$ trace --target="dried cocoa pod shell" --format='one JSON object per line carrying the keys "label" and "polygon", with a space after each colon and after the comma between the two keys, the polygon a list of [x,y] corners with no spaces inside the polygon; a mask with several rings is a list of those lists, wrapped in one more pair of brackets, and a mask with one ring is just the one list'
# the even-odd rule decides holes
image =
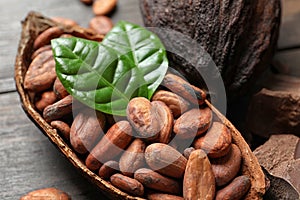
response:
{"label": "dried cocoa pod shell", "polygon": [[[177,31],[197,41],[204,50],[209,53],[222,75],[229,98],[232,99],[247,92],[252,83],[259,78],[260,73],[267,68],[276,49],[276,45],[279,33],[280,18],[281,16],[280,0],[255,0],[251,1],[243,0],[232,2],[228,0],[216,1],[203,0],[185,1],[173,1],[163,0],[159,1],[151,0],[141,0],[140,6],[145,25],[151,27],[165,28]],[[178,40],[178,35],[172,33],[167,35],[164,31],[160,35],[158,30],[157,33],[164,43],[167,49],[179,49],[182,54],[180,57],[174,54],[169,54],[169,60],[177,65],[184,72],[190,72],[186,74],[194,84],[199,82],[199,74],[194,67],[189,64],[190,60],[185,60],[181,58],[192,58],[199,61],[200,65],[195,68],[205,68],[209,67],[210,59],[206,57],[189,45],[182,45]],[[212,72],[211,76],[215,76],[215,72]]]}
{"label": "dried cocoa pod shell", "polygon": [[[34,106],[34,102],[30,95],[29,91],[24,89],[24,78],[29,66],[31,62],[31,57],[34,51],[33,46],[33,42],[38,35],[46,29],[52,26],[58,26],[63,27],[64,32],[76,36],[97,41],[102,41],[103,36],[96,33],[90,30],[87,30],[77,26],[75,27],[67,27],[57,23],[37,13],[30,12],[22,24],[22,33],[19,44],[18,53],[16,57],[15,68],[15,77],[16,87],[20,97],[22,106],[25,112],[28,116],[53,144],[70,162],[77,169],[89,180],[94,184],[107,196],[111,199],[118,199],[139,200],[144,199],[125,192],[114,186],[109,182],[104,180],[98,176],[92,171],[88,169],[84,163],[76,154],[67,141],[60,137],[56,129],[51,126],[37,111]],[[249,177],[251,182],[251,187],[246,195],[245,199],[261,199],[265,192],[265,177],[259,164],[256,157],[254,156],[249,147],[239,132],[215,107],[211,105],[209,101],[205,101],[205,104],[211,108],[217,120],[222,122],[229,128],[232,135],[233,143],[237,145],[240,149],[242,154],[242,164],[240,173]],[[185,69],[182,70],[183,75],[191,76],[192,71],[184,71]]]}

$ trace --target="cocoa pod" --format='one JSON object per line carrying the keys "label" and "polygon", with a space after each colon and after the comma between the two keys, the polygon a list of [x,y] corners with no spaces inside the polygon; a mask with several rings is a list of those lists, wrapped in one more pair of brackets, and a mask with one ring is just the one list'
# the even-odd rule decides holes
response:
{"label": "cocoa pod", "polygon": [[128,120],[137,132],[141,139],[148,141],[152,141],[157,139],[162,126],[160,122],[159,116],[156,110],[151,104],[149,100],[143,97],[137,97],[132,99],[131,99],[127,107],[127,118]]}
{"label": "cocoa pod", "polygon": [[66,123],[62,121],[56,120],[57,121],[52,121],[51,124],[51,126],[59,131],[65,139],[70,140],[70,126]]}
{"label": "cocoa pod", "polygon": [[211,127],[205,135],[196,139],[193,144],[194,149],[202,149],[207,153],[210,158],[218,158],[226,155],[229,151],[231,146],[232,140],[232,136],[229,129],[223,124],[219,122],[214,122]]}
{"label": "cocoa pod", "polygon": [[189,106],[190,106],[189,102],[180,96],[172,92],[162,90],[158,90],[160,91],[155,92],[152,98],[152,101],[161,101],[165,103],[168,106],[172,113],[174,117],[175,118],[179,117],[181,114],[188,110]]}
{"label": "cocoa pod", "polygon": [[55,66],[55,62],[53,58],[53,55],[51,50],[47,50],[42,52],[35,57],[31,63],[26,73],[24,83],[24,88],[28,90],[36,92],[40,92],[49,89],[52,85],[54,81],[56,78]]}
{"label": "cocoa pod", "polygon": [[119,163],[115,161],[111,160],[106,162],[100,167],[100,168],[98,172],[98,175],[102,178],[106,180],[109,180],[111,176],[119,171]]}
{"label": "cocoa pod", "polygon": [[45,51],[51,51],[52,50],[52,46],[50,45],[47,45],[43,46],[36,50],[34,52],[31,56],[31,58],[33,61],[35,57],[41,53]]}
{"label": "cocoa pod", "polygon": [[[199,84],[200,80],[199,71],[204,70],[208,74],[205,76],[213,78],[216,74],[210,62],[214,61],[220,72],[227,91],[227,96],[230,102],[235,97],[247,94],[248,90],[268,67],[274,54],[279,33],[281,15],[280,8],[281,0],[260,0],[252,1],[244,0],[234,1],[224,0],[220,1],[200,0],[187,1],[151,0],[140,0],[140,7],[144,21],[145,27],[156,27],[155,31],[163,42],[167,49],[175,53],[167,55],[171,64],[178,66],[178,70],[194,84]],[[187,39],[198,45],[187,45],[178,33],[184,35]],[[162,29],[169,30],[173,30],[171,33],[162,31]],[[171,50],[178,49],[180,54]],[[247,46],[247,51],[242,50]]]}
{"label": "cocoa pod", "polygon": [[117,0],[95,0],[93,4],[93,11],[95,15],[106,15],[113,11],[117,4]]}
{"label": "cocoa pod", "polygon": [[159,132],[158,138],[156,140],[157,142],[162,143],[168,144],[169,143],[171,139],[171,135],[173,126],[173,120],[174,122],[173,116],[170,110],[166,105],[166,104],[160,101],[152,101],[151,104],[155,109],[157,112],[159,116],[161,125],[161,129]]}
{"label": "cocoa pod", "polygon": [[118,155],[130,144],[132,137],[132,128],[129,123],[128,121],[119,121],[111,127],[98,143],[92,150],[86,159],[85,163],[88,168],[92,170],[98,170],[101,165],[101,163],[104,163],[112,159]]}
{"label": "cocoa pod", "polygon": [[64,87],[59,79],[60,78],[56,78],[54,82],[53,89],[53,90],[56,95],[58,99],[61,99],[69,95],[69,94]]}
{"label": "cocoa pod", "polygon": [[179,152],[175,149],[168,145],[161,143],[153,143],[146,148],[145,153],[145,158],[147,163],[150,167],[152,169],[164,175],[176,178],[182,178],[184,173],[187,161],[187,159]]}
{"label": "cocoa pod", "polygon": [[215,183],[215,179],[210,162],[206,154],[203,150],[199,149],[192,152],[187,163],[187,164],[184,176],[183,185],[183,195],[184,199],[193,200],[198,200],[202,199],[209,200],[214,200],[216,188]]}
{"label": "cocoa pod", "polygon": [[188,82],[182,78],[176,75],[169,73],[167,74],[166,74],[163,80],[162,85],[164,86],[173,92],[188,100],[190,102],[194,104],[198,104],[201,105],[203,104],[205,99],[206,99],[206,93],[202,90],[192,85]]}
{"label": "cocoa pod", "polygon": [[71,200],[71,197],[66,193],[62,191],[55,188],[45,188],[41,189],[30,192],[24,196],[19,199],[21,200],[57,200]]}
{"label": "cocoa pod", "polygon": [[45,91],[47,92],[43,92],[40,99],[35,103],[35,107],[40,111],[43,111],[45,107],[46,107],[54,103],[55,103],[56,99],[57,99],[55,93],[52,91]]}
{"label": "cocoa pod", "polygon": [[151,193],[153,194],[148,194],[147,197],[148,200],[185,200],[182,197],[168,194],[160,193]]}
{"label": "cocoa pod", "polygon": [[68,96],[60,100],[53,104],[46,107],[43,112],[43,118],[48,122],[59,119],[71,113],[72,111],[72,105],[73,99],[71,95],[68,95]]}
{"label": "cocoa pod", "polygon": [[143,196],[144,194],[144,188],[142,184],[138,181],[135,179],[125,176],[121,174],[115,174],[111,176],[110,180],[112,184],[113,185],[118,188],[132,195],[137,196]]}
{"label": "cocoa pod", "polygon": [[113,27],[113,23],[111,19],[109,17],[103,16],[96,16],[90,20],[89,24],[89,28],[90,28],[96,32],[100,34],[106,35]]}
{"label": "cocoa pod", "polygon": [[195,138],[195,137],[200,135],[207,131],[211,124],[212,120],[212,112],[210,108],[207,107],[202,109],[195,108],[186,112],[177,119],[174,125],[173,130],[179,138],[186,139]]}
{"label": "cocoa pod", "polygon": [[236,177],[230,184],[225,187],[221,189],[217,192],[215,200],[222,200],[226,199],[227,200],[238,200],[243,198],[248,191],[251,185],[251,184],[250,180],[248,176],[243,175],[243,176]]}
{"label": "cocoa pod", "polygon": [[105,115],[100,112],[90,109],[86,109],[82,111],[75,117],[75,118],[72,124],[70,132],[70,142],[75,151],[81,154],[85,154],[89,151],[91,151],[94,146],[99,140],[103,134],[104,127],[106,122]]}
{"label": "cocoa pod", "polygon": [[213,172],[215,176],[217,186],[221,186],[225,185],[231,181],[238,173],[240,169],[241,165],[242,157],[240,149],[234,144],[232,144],[230,150],[227,155],[224,156],[219,158],[212,159],[210,160],[212,167]]}
{"label": "cocoa pod", "polygon": [[71,19],[57,16],[53,17],[51,17],[52,20],[58,23],[60,23],[66,26],[76,26],[78,25],[77,22]]}
{"label": "cocoa pod", "polygon": [[173,194],[180,194],[182,189],[182,187],[180,183],[176,180],[163,176],[160,174],[151,170],[152,169],[142,168],[140,169],[138,169],[134,174],[134,179],[138,180],[141,183],[147,188],[153,189],[161,192]]}
{"label": "cocoa pod", "polygon": [[146,146],[146,145],[143,141],[139,139],[135,139],[125,151],[122,155],[119,162],[119,166],[120,170],[124,175],[129,176],[131,177],[137,169],[142,168],[145,163],[144,154]]}
{"label": "cocoa pod", "polygon": [[63,29],[57,26],[53,27],[51,27],[42,32],[40,35],[38,35],[34,42],[33,47],[35,49],[37,49],[48,44],[50,44],[50,41],[55,38],[59,37],[60,35],[64,33]]}

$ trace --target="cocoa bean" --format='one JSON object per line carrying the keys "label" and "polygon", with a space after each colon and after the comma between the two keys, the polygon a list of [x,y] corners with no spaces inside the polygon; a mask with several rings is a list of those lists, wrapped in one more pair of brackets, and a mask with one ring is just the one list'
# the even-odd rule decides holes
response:
{"label": "cocoa bean", "polygon": [[145,151],[146,145],[143,141],[139,139],[135,139],[126,150],[121,157],[119,163],[120,170],[122,173],[123,174],[127,176],[133,176],[134,172],[145,165],[144,153]]}
{"label": "cocoa bean", "polygon": [[112,159],[118,155],[130,144],[132,137],[132,128],[129,123],[128,121],[119,121],[111,127],[98,143],[92,150],[91,152],[86,159],[86,165],[89,169],[93,170],[97,170],[101,165],[101,163],[104,163]]}
{"label": "cocoa bean", "polygon": [[66,193],[62,191],[55,188],[45,188],[41,189],[30,192],[24,196],[19,199],[21,200],[57,200],[71,200],[71,197]]}
{"label": "cocoa bean", "polygon": [[95,0],[80,0],[81,2],[87,5],[92,5],[94,1]]}
{"label": "cocoa bean", "polygon": [[187,159],[189,159],[190,154],[196,149],[192,147],[188,147],[190,148],[186,148],[183,153],[183,156]]}
{"label": "cocoa bean", "polygon": [[59,119],[71,113],[72,111],[72,105],[73,99],[71,95],[68,95],[68,96],[60,100],[53,104],[46,107],[43,112],[43,118],[48,122]]}
{"label": "cocoa bean", "polygon": [[160,101],[152,101],[151,104],[156,110],[160,118],[161,128],[159,135],[156,141],[160,143],[164,143],[167,144],[169,143],[171,139],[171,135],[173,126],[173,120],[174,122],[173,116],[170,109],[166,106],[166,104]]}
{"label": "cocoa bean", "polygon": [[231,145],[232,141],[232,137],[229,129],[223,124],[219,122],[214,122],[211,127],[205,135],[195,140],[193,145],[195,149],[202,149],[207,153],[210,158],[216,158],[224,156],[229,152]]}
{"label": "cocoa bean", "polygon": [[206,107],[207,108],[200,109],[196,109],[196,108],[186,112],[177,119],[172,130],[177,134],[175,135],[183,139],[188,139],[193,138],[202,134],[207,131],[211,124],[212,120],[212,112],[210,108]]}
{"label": "cocoa bean", "polygon": [[45,91],[47,92],[43,92],[40,99],[35,103],[35,107],[40,111],[42,112],[44,109],[46,107],[54,103],[55,103],[56,99],[57,99],[55,93],[52,91]]}
{"label": "cocoa bean", "polygon": [[143,196],[144,192],[144,188],[143,186],[140,182],[135,179],[125,176],[121,174],[115,174],[111,176],[110,180],[112,184],[113,185],[118,188],[135,196]]}
{"label": "cocoa bean", "polygon": [[70,132],[70,142],[75,151],[81,154],[85,154],[89,151],[91,151],[94,146],[99,140],[103,134],[104,129],[106,121],[105,119],[105,115],[100,112],[90,109],[86,109],[82,111],[75,117],[75,118],[72,124]]}
{"label": "cocoa bean", "polygon": [[89,28],[90,28],[96,32],[100,34],[106,35],[104,34],[106,34],[113,28],[113,24],[112,20],[108,17],[104,16],[96,16],[90,20],[89,24]]}
{"label": "cocoa bean", "polygon": [[198,104],[201,105],[203,104],[205,99],[206,99],[206,93],[202,90],[192,85],[186,81],[182,78],[173,74],[168,73],[164,78],[162,84],[164,86],[173,92],[188,100],[190,102],[194,104]]}
{"label": "cocoa bean", "polygon": [[156,92],[155,93],[152,98],[152,101],[161,101],[165,103],[168,106],[172,113],[175,118],[179,117],[182,114],[186,111],[187,111],[190,105],[189,102],[180,96],[172,92],[161,90],[160,90]]}
{"label": "cocoa bean", "polygon": [[142,168],[140,169],[138,169],[134,174],[134,178],[140,182],[147,188],[153,189],[161,192],[173,194],[180,194],[182,189],[182,188],[181,184],[177,181],[167,177],[163,176],[160,174],[151,170],[152,169]]}
{"label": "cocoa bean", "polygon": [[160,123],[160,119],[156,109],[152,106],[149,100],[143,97],[138,97],[131,99],[127,107],[127,116],[128,120],[137,132],[140,138],[147,141],[153,141],[157,139],[162,126]]}
{"label": "cocoa bean", "polygon": [[27,91],[28,90],[36,92],[40,92],[49,89],[52,85],[55,79],[56,79],[55,64],[51,50],[47,50],[42,52],[35,57],[29,66],[29,67],[25,75],[24,82],[24,87]]}
{"label": "cocoa bean", "polygon": [[210,162],[206,154],[203,150],[199,149],[192,152],[187,163],[187,164],[184,176],[183,185],[183,195],[184,199],[195,200],[205,199],[206,200],[213,200],[215,196],[216,187],[215,186],[215,179]]}
{"label": "cocoa bean", "polygon": [[106,15],[113,11],[117,4],[117,0],[95,0],[93,4],[93,11],[95,15]]}
{"label": "cocoa bean", "polygon": [[230,184],[225,187],[221,189],[217,192],[215,200],[225,200],[223,199],[230,200],[238,200],[243,198],[244,196],[248,191],[251,185],[251,182],[248,176],[243,175],[243,176],[236,177]]}
{"label": "cocoa bean", "polygon": [[184,200],[183,197],[173,195],[160,193],[151,193],[153,194],[148,194],[147,197],[148,200]]}
{"label": "cocoa bean", "polygon": [[37,37],[34,42],[33,47],[35,49],[37,49],[48,44],[50,44],[50,41],[55,38],[59,37],[60,35],[64,33],[63,29],[57,26],[55,26],[47,29],[37,36]]}
{"label": "cocoa bean", "polygon": [[62,84],[60,80],[58,79],[60,78],[56,78],[55,82],[54,80],[53,90],[56,95],[58,99],[61,99],[69,95],[69,94]]}
{"label": "cocoa bean", "polygon": [[111,176],[119,171],[119,163],[115,161],[111,160],[112,161],[108,161],[103,164],[100,168],[98,172],[98,175],[102,178],[106,180],[109,180]]}
{"label": "cocoa bean", "polygon": [[34,52],[31,56],[31,58],[33,61],[35,57],[39,54],[45,51],[51,51],[52,49],[51,45],[46,45],[41,47],[35,51]]}
{"label": "cocoa bean", "polygon": [[179,152],[175,149],[168,145],[160,143],[153,143],[146,148],[145,153],[145,158],[147,163],[150,167],[152,169],[164,175],[176,178],[180,178],[183,177],[187,161],[187,159]]}
{"label": "cocoa bean", "polygon": [[228,154],[224,156],[219,158],[211,159],[212,170],[213,170],[215,177],[217,186],[221,186],[225,185],[231,181],[238,173],[240,169],[242,158],[241,152],[239,148],[239,147],[234,144],[232,144],[230,150]]}
{"label": "cocoa bean", "polygon": [[51,126],[59,131],[65,139],[70,140],[70,126],[66,123],[62,121],[56,120],[57,121],[52,121],[51,124]]}

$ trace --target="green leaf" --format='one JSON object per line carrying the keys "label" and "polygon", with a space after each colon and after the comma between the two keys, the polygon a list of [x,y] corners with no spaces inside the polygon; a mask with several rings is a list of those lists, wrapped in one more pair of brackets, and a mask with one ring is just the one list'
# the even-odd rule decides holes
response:
{"label": "green leaf", "polygon": [[74,37],[72,38],[59,38],[51,41],[53,51],[56,64],[56,72],[58,77],[68,92],[74,97],[85,104],[100,111],[115,115],[126,115],[126,108],[129,101],[134,97],[141,96],[150,99],[157,88],[162,81],[168,67],[168,62],[165,49],[159,38],[151,32],[139,26],[121,20],[106,36],[101,43],[96,42]]}

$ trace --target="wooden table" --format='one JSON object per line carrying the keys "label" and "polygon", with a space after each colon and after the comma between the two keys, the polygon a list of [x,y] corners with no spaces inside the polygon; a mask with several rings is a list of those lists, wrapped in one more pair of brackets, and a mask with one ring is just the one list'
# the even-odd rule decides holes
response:
{"label": "wooden table", "polygon": [[[1,63],[0,72],[0,179],[0,200],[14,200],[28,192],[37,189],[47,187],[55,187],[63,190],[70,194],[74,200],[97,199],[105,199],[101,193],[91,184],[82,177],[56,149],[48,140],[34,125],[27,117],[21,108],[19,98],[15,88],[13,79],[15,58],[21,30],[21,20],[23,20],[29,11],[33,10],[38,11],[47,16],[59,16],[71,18],[75,20],[81,25],[87,27],[89,20],[93,17],[92,8],[81,4],[79,0],[13,0],[7,1],[1,0],[0,5],[0,59]],[[299,65],[300,51],[300,28],[299,24],[300,18],[300,5],[299,0],[284,0],[283,9],[284,7],[282,28],[278,48],[282,50],[277,54],[277,59],[281,60],[291,65]],[[143,25],[139,10],[138,4],[138,0],[120,0],[117,9],[112,16],[114,22],[122,19]]]}

